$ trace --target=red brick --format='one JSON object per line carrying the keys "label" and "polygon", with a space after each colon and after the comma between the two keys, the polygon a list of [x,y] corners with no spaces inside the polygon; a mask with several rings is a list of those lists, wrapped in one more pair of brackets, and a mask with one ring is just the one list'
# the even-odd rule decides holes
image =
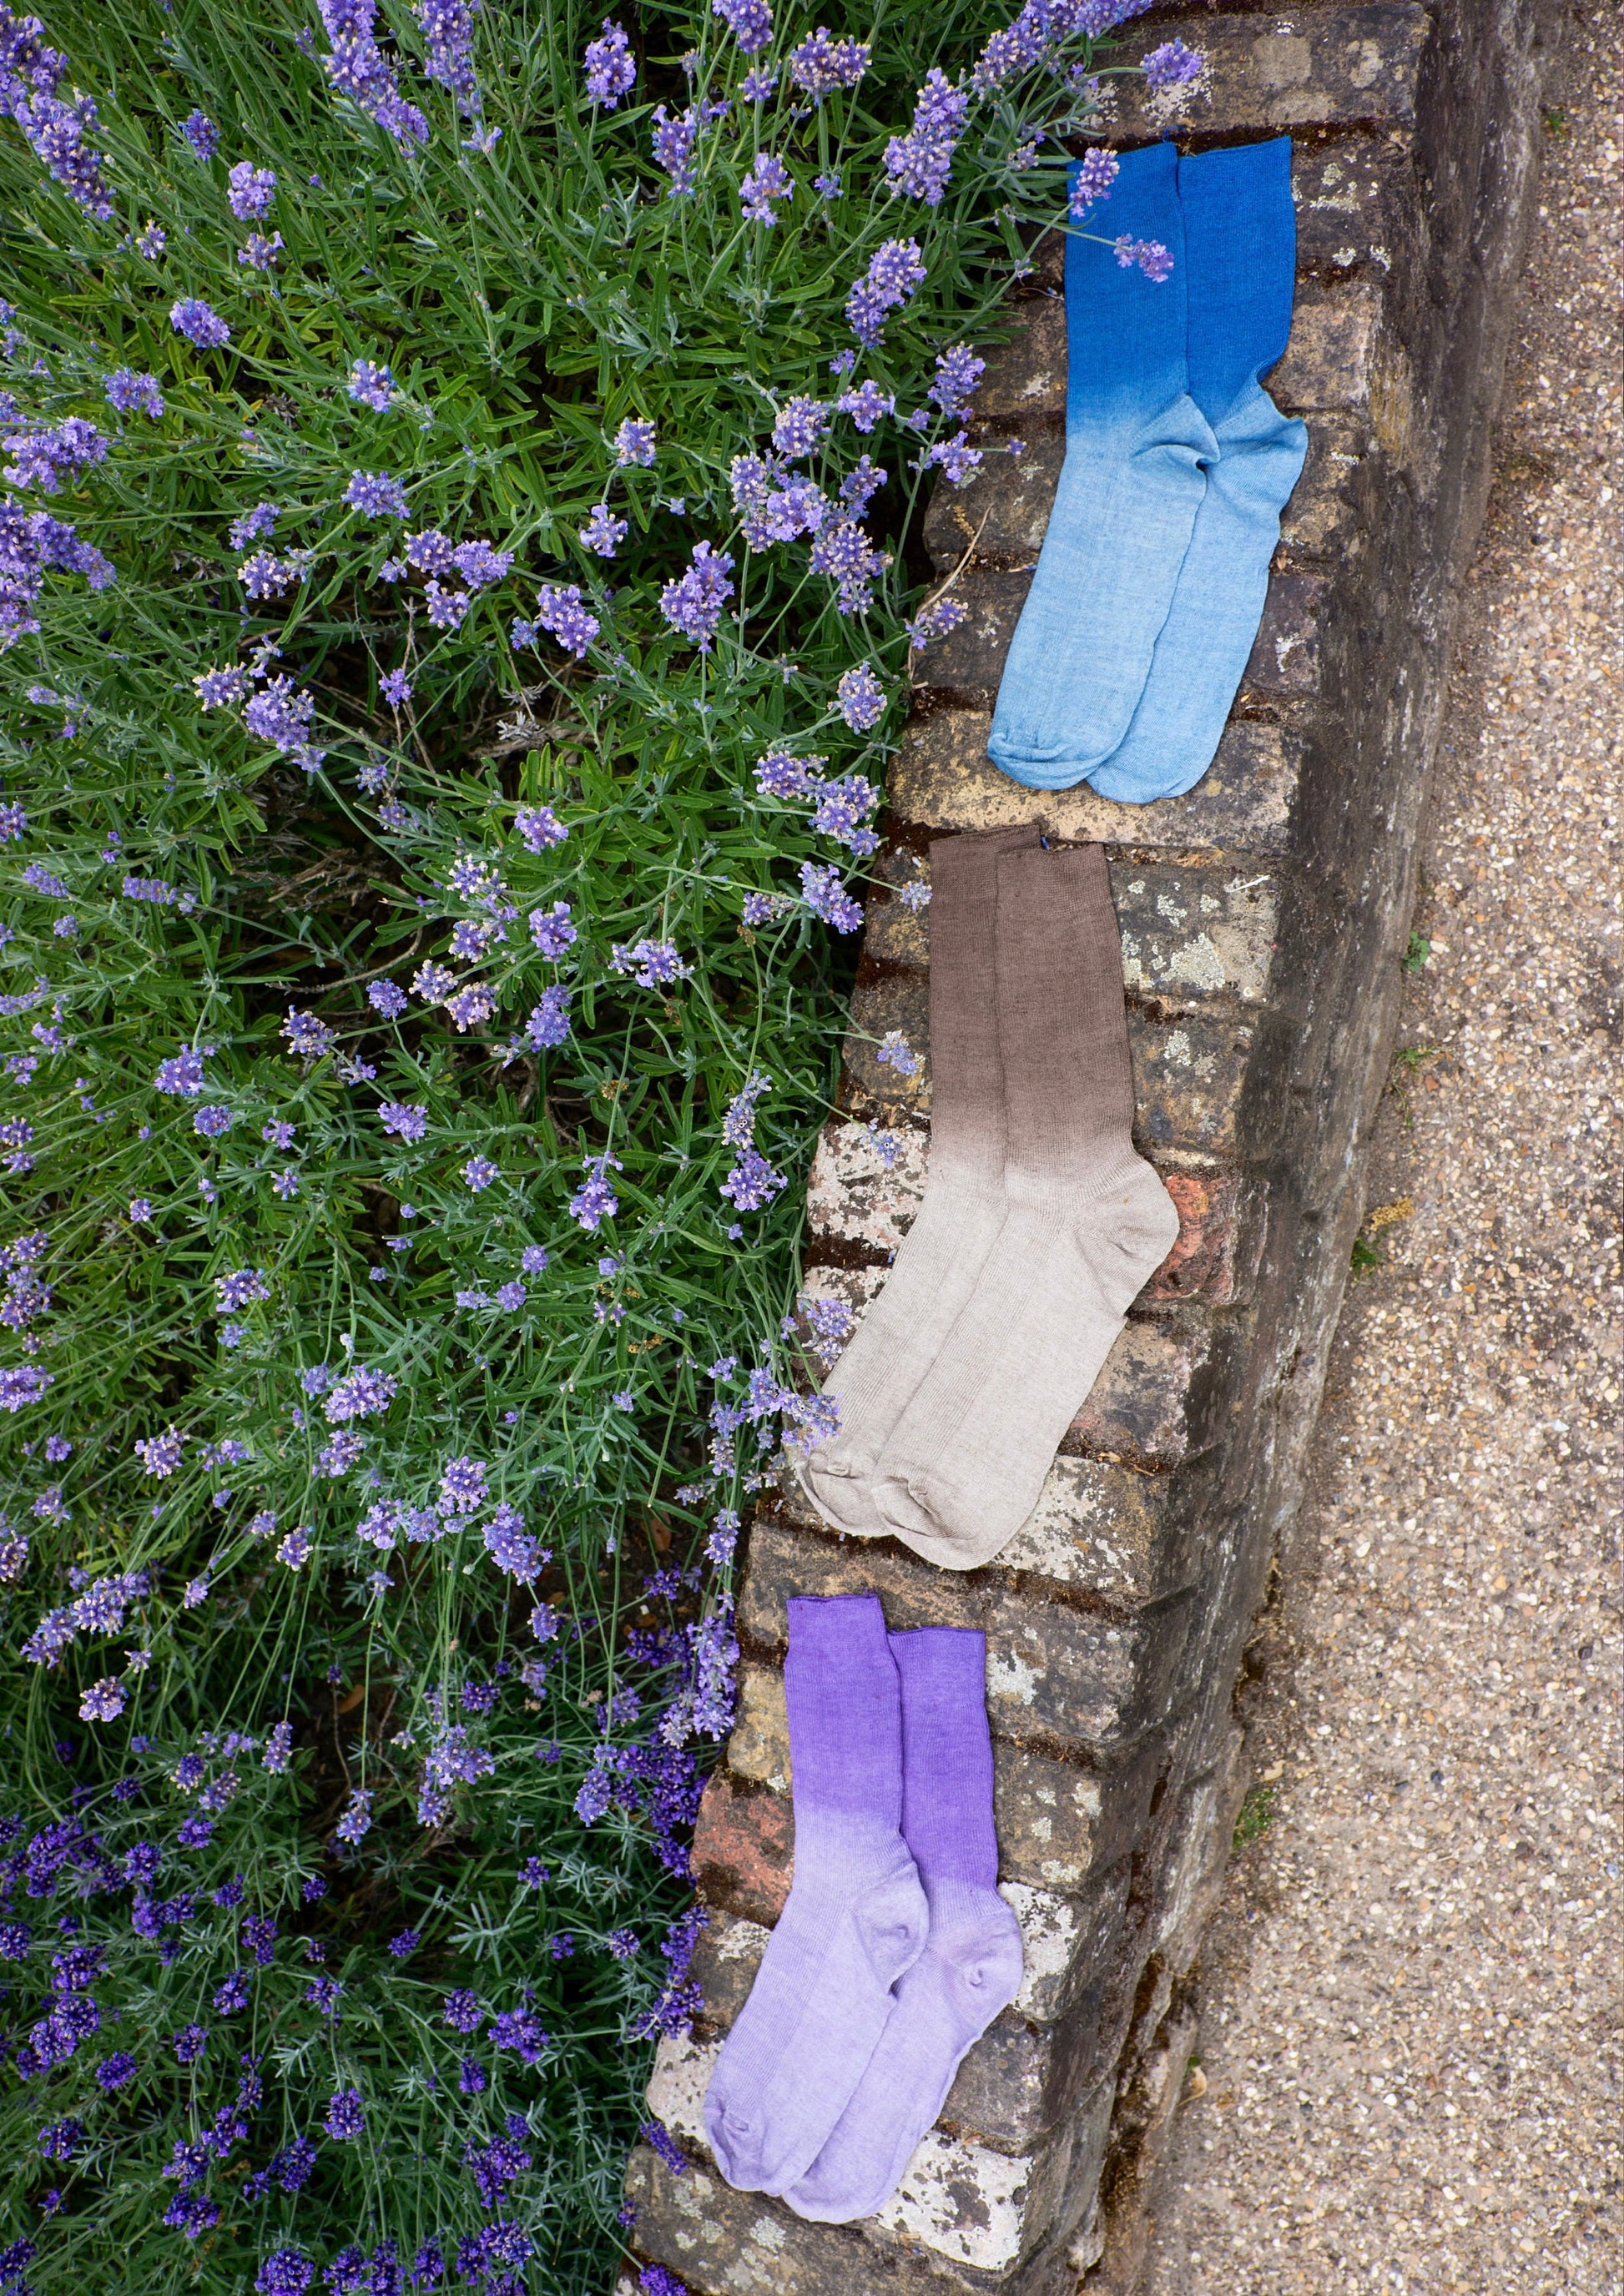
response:
{"label": "red brick", "polygon": [[764,1923],[775,1923],[787,1898],[792,1875],[793,1822],[789,1800],[768,1792],[742,1790],[726,1774],[718,1773],[708,1784],[696,1821],[690,1867],[704,1898]]}
{"label": "red brick", "polygon": [[1254,1269],[1256,1220],[1250,1216],[1246,1184],[1238,1174],[1210,1175],[1163,1171],[1162,1177],[1180,1216],[1180,1232],[1172,1250],[1150,1280],[1144,1296],[1147,1300],[1200,1300],[1215,1305],[1229,1305],[1248,1295]]}

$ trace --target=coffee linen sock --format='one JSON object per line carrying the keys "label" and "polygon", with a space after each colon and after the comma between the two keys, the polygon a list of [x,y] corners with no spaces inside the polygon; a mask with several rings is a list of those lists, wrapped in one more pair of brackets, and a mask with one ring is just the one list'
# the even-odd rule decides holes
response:
{"label": "coffee linen sock", "polygon": [[898,1981],[891,2015],[847,2107],[810,2169],[783,2193],[789,2206],[804,2218],[839,2223],[870,2215],[890,2198],[920,2141],[936,2120],[964,2055],[1018,1992],[1023,1971],[1019,1923],[996,1890],[997,1857],[993,1817],[993,1764],[985,1708],[985,1643],[980,1631],[931,1628],[890,1636],[902,1687],[904,1768],[903,1828],[931,1908],[926,1949]]}
{"label": "coffee linen sock", "polygon": [[1177,174],[1187,265],[1187,354],[1190,392],[1211,425],[1220,453],[1207,472],[1206,488],[1138,705],[1120,748],[1088,777],[1099,794],[1122,802],[1143,803],[1194,787],[1211,762],[1257,635],[1284,507],[1300,475],[1308,446],[1305,425],[1281,414],[1258,379],[1283,354],[1290,331],[1295,270],[1295,221],[1291,190],[1291,139],[1181,158]]}
{"label": "coffee linen sock", "polygon": [[824,1387],[841,1406],[836,1436],[812,1454],[800,1478],[821,1511],[841,1529],[865,1537],[884,1532],[866,1484],[888,1437],[956,1320],[1004,1220],[1005,1119],[996,1023],[995,935],[998,856],[1040,846],[1039,832],[1031,827],[933,840],[931,850],[931,898],[928,911],[931,1104],[929,1158],[923,1201],[882,1289]]}
{"label": "coffee linen sock", "polygon": [[1205,466],[1218,453],[1208,422],[1188,392],[1185,253],[1175,146],[1166,143],[1123,155],[1111,195],[1110,234],[1162,243],[1172,256],[1172,274],[1160,282],[1120,263],[1112,247],[1073,231],[1064,250],[1069,365],[1065,457],[1038,567],[1011,644],[995,707],[988,754],[1007,775],[1029,786],[1062,789],[1087,776],[1118,748],[1138,704],[1206,485]]}
{"label": "coffee linen sock", "polygon": [[900,1684],[878,1599],[866,1595],[791,1599],[785,1670],[795,1820],[793,1884],[750,1994],[720,2052],[703,2106],[704,2125],[722,2175],[737,2188],[779,2193],[810,2168],[858,2083],[893,2006],[891,1988],[924,1948],[928,1906],[903,1835]]}
{"label": "coffee linen sock", "polygon": [[873,1486],[880,1511],[897,1536],[927,1559],[948,1568],[972,1569],[996,1554],[1032,1512],[1058,1445],[1122,1328],[1128,1306],[1177,1240],[1178,1216],[1159,1177],[1132,1148],[1133,1098],[1119,932],[1103,849],[1095,846],[1001,856],[998,865],[997,1015],[1008,1124],[1005,1190],[1012,1207],[965,1308],[884,1450]]}

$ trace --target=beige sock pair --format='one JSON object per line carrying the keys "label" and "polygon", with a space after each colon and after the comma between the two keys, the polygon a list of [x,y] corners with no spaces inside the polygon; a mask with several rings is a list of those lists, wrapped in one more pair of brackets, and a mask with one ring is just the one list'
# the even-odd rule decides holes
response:
{"label": "beige sock pair", "polygon": [[931,1142],[924,1201],[883,1288],[824,1386],[841,1408],[839,1432],[809,1457],[801,1478],[824,1516],[858,1537],[893,1535],[940,1567],[971,1570],[994,1556],[1032,1513],[1059,1442],[1090,1389],[1137,1292],[1174,1244],[1179,1220],[1166,1189],[1131,1144],[1133,1103],[1119,933],[1102,848],[1046,849],[1034,828],[938,840],[931,848]]}

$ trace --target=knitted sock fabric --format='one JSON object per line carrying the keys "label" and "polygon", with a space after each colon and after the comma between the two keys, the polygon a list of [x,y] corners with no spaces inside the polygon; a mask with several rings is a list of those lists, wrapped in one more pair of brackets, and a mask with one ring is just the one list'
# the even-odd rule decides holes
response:
{"label": "knitted sock fabric", "polygon": [[972,1288],[1004,1221],[1005,1116],[996,1020],[995,940],[998,856],[1041,844],[1037,827],[933,840],[931,850],[930,964],[931,1137],[925,1196],[884,1284],[824,1388],[840,1402],[841,1423],[835,1438],[811,1455],[800,1479],[824,1515],[847,1532],[874,1537],[887,1529],[874,1506],[867,1482],[896,1422],[937,1356]]}
{"label": "knitted sock fabric", "polygon": [[1072,233],[1065,244],[1068,371],[1066,455],[1037,570],[1010,648],[994,712],[988,754],[1010,776],[1031,787],[1067,788],[1087,775],[1117,749],[1137,707],[1205,488],[1205,465],[1218,457],[1211,429],[1188,391],[1184,230],[1177,188],[1177,152],[1170,143],[1123,155],[1111,197],[1111,232],[1165,243],[1175,260],[1171,276],[1160,283],[1119,263],[1111,248]]}
{"label": "knitted sock fabric", "polygon": [[871,1595],[791,1599],[789,1648],[785,1669],[795,1813],[794,1879],[749,1998],[719,2054],[702,2111],[707,2134],[723,2176],[737,2188],[779,2193],[810,2168],[858,2083],[892,2008],[891,1987],[923,1951],[927,1930],[927,1904],[902,1833],[901,1689],[879,1601]]}
{"label": "knitted sock fabric", "polygon": [[937,2119],[964,2054],[1019,1990],[1023,1971],[1020,1926],[996,1889],[997,1858],[993,1818],[993,1766],[985,1709],[985,1637],[973,1630],[927,1628],[890,1638],[902,1684],[904,1766],[903,1825],[930,1906],[930,1932],[924,1951],[897,1984],[895,2007],[850,2101],[812,2167],[783,2196],[801,2217],[843,2222],[874,2213],[894,2192],[917,2144]]}
{"label": "knitted sock fabric", "polygon": [[1008,1129],[1005,1188],[1012,1208],[967,1305],[883,1452],[874,1485],[879,1509],[897,1536],[927,1559],[948,1568],[972,1569],[995,1555],[1031,1513],[1058,1445],[1122,1327],[1129,1304],[1176,1242],[1179,1218],[1162,1183],[1131,1145],[1133,1103],[1119,932],[1103,849],[1095,846],[1002,856],[998,864],[997,1002]]}
{"label": "knitted sock fabric", "polygon": [[1180,159],[1177,174],[1187,261],[1187,358],[1191,394],[1210,423],[1218,447],[1142,696],[1120,748],[1088,777],[1102,796],[1135,804],[1184,792],[1199,782],[1213,758],[1258,631],[1284,507],[1300,475],[1308,446],[1305,425],[1281,414],[1257,380],[1284,351],[1291,324],[1295,266],[1295,221],[1291,193],[1291,140],[1280,139]]}

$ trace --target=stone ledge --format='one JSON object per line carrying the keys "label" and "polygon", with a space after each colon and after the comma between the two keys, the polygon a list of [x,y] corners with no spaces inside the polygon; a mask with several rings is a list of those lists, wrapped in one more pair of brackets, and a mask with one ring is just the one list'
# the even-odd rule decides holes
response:
{"label": "stone ledge", "polygon": [[1123,46],[1133,61],[1169,38],[1181,38],[1207,54],[1210,70],[1191,102],[1172,91],[1164,100],[1143,93],[1137,82],[1124,82],[1117,131],[1125,138],[1156,136],[1176,122],[1186,123],[1204,135],[1334,126],[1408,124],[1415,117],[1421,59],[1431,26],[1427,11],[1401,0],[1374,0],[1374,4],[1347,7],[1316,6],[1267,17],[1202,14],[1158,24],[1148,34],[1136,25],[1123,37]]}
{"label": "stone ledge", "polygon": [[1025,789],[1002,774],[986,756],[990,711],[954,708],[917,714],[906,729],[889,777],[889,803],[896,819],[927,829],[978,832],[1033,823],[1046,834],[1066,840],[1139,849],[1158,848],[1189,856],[1234,851],[1269,856],[1286,851],[1303,760],[1300,737],[1271,724],[1231,720],[1207,775],[1189,794],[1137,808],[1099,798],[1087,784],[1055,792]]}

